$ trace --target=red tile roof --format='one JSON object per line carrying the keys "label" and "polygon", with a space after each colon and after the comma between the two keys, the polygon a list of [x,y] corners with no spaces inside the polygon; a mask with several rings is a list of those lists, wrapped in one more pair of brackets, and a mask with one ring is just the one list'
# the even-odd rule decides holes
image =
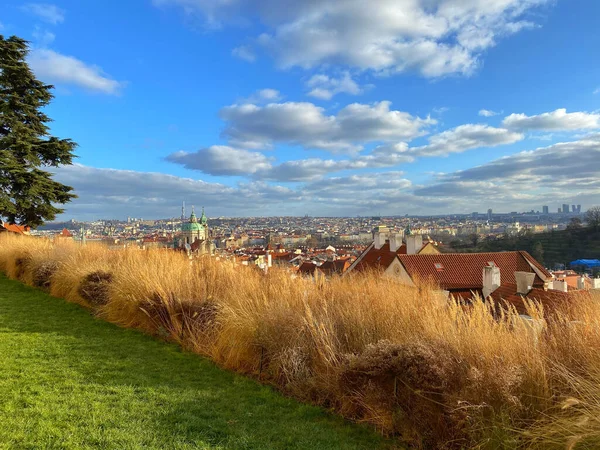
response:
{"label": "red tile roof", "polygon": [[[542,267],[527,252],[521,251],[513,252],[477,253],[451,253],[430,255],[426,254],[412,255],[397,255],[400,261],[412,279],[430,280],[440,285],[441,289],[452,290],[470,290],[483,289],[483,268],[493,262],[500,270],[501,284],[516,283],[514,271],[534,272],[532,265],[547,279],[551,279],[551,274]],[[533,286],[543,286],[545,280],[536,275]]]}
{"label": "red tile roof", "polygon": [[317,268],[316,264],[310,261],[306,261],[301,264],[298,270],[301,273],[306,275],[310,274],[311,276],[315,272]]}
{"label": "red tile roof", "polygon": [[350,265],[348,258],[344,260],[327,261],[317,268],[320,270],[326,275],[341,274],[347,270]]}
{"label": "red tile roof", "polygon": [[63,229],[59,234],[58,236],[63,237],[67,237],[65,238],[72,237],[73,237],[72,233],[71,233],[65,228],[63,228]]}
{"label": "red tile roof", "polygon": [[0,225],[7,231],[19,234],[25,234],[25,233],[30,231],[30,227],[25,225],[23,226],[15,224],[10,224],[6,222],[1,222],[0,220]]}
{"label": "red tile roof", "polygon": [[356,265],[353,270],[360,271],[371,269],[376,269],[380,268],[385,270],[390,265],[397,255],[405,255],[407,250],[406,248],[406,244],[402,244],[395,253],[390,251],[390,246],[389,241],[386,241],[384,245],[379,250],[374,247],[368,248],[360,257],[361,259]]}
{"label": "red tile roof", "polygon": [[543,305],[545,311],[550,311],[565,303],[575,300],[577,296],[586,295],[590,294],[583,292],[570,293],[554,290],[545,290],[537,288],[532,289],[528,294],[524,295],[518,294],[516,284],[509,283],[501,286],[490,295],[494,300],[498,302],[502,300],[514,306],[520,314],[527,314],[523,298],[537,301]]}

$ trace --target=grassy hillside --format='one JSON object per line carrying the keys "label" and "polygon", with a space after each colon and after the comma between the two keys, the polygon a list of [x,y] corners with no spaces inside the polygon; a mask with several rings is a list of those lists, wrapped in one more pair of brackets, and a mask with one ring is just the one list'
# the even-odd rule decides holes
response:
{"label": "grassy hillside", "polygon": [[[411,287],[378,273],[363,273],[329,280],[295,277],[283,269],[262,271],[209,257],[190,261],[181,253],[169,251],[112,250],[99,246],[0,236],[0,270],[12,278],[88,308],[93,315],[126,328],[134,328],[212,359],[219,366],[271,384],[289,396],[333,409],[351,420],[370,423],[381,433],[398,437],[416,448],[441,449],[584,448],[600,448],[600,301],[582,295],[548,315],[535,303],[526,305],[533,322],[523,320],[514,309],[500,310],[483,301],[467,305],[442,298],[437,287],[426,283]],[[86,412],[69,402],[72,379],[87,405],[105,402],[86,396],[97,388],[123,389],[136,409],[149,412],[139,417],[117,398],[105,401],[117,408],[118,423],[112,425],[106,404],[88,419],[116,432],[122,426],[137,434],[135,424],[156,423],[182,428],[180,446],[195,437],[206,445],[253,448],[270,441],[285,449],[297,438],[305,448],[323,448],[323,444],[306,444],[309,434],[320,440],[320,434],[275,407],[276,414],[263,416],[261,388],[250,382],[237,381],[251,396],[210,393],[203,368],[206,362],[166,360],[157,381],[144,381],[158,364],[152,355],[164,347],[158,342],[133,352],[104,333],[97,339],[87,338],[85,328],[99,322],[78,325],[71,316],[48,315],[49,303],[62,301],[44,296],[44,303],[6,322],[12,342],[9,382],[23,382],[4,389],[10,407],[0,419],[12,420],[7,439],[23,427],[50,416],[40,427],[68,426],[68,411]],[[26,378],[39,358],[48,360],[39,377],[54,375],[52,364],[55,359],[63,367],[53,380],[29,390]],[[56,400],[50,410],[31,399],[53,392],[55,383],[66,400]],[[9,329],[13,320],[27,322],[31,316],[40,327],[49,319],[50,330],[33,333],[35,328]],[[76,339],[55,352],[58,327]],[[133,438],[133,447],[145,439],[168,440],[148,432]],[[215,434],[202,435],[204,428],[214,426]],[[76,430],[56,431],[67,439]],[[231,414],[239,426],[229,432]],[[78,354],[71,361],[65,348]],[[115,333],[123,333],[108,324],[103,326]],[[62,416],[53,416],[67,402]],[[232,375],[218,375],[230,380],[240,380]],[[157,399],[151,396],[156,390],[163,393]],[[21,372],[23,362],[32,368]],[[113,377],[123,382],[111,385]],[[284,425],[274,419],[281,415]]]}
{"label": "grassy hillside", "polygon": [[81,449],[90,448],[113,449],[293,449],[362,449],[381,448],[384,443],[380,436],[364,427],[352,425],[315,407],[302,405],[248,379],[219,369],[212,363],[193,354],[180,352],[179,347],[158,341],[133,330],[122,329],[95,319],[81,307],[63,302],[0,275],[0,440],[0,449]]}

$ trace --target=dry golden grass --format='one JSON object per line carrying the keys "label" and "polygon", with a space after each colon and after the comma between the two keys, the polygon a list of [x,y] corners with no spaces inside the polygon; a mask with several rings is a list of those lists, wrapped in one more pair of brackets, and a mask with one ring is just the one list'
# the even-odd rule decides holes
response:
{"label": "dry golden grass", "polygon": [[[82,246],[66,242],[54,244],[44,240],[1,235],[0,240],[0,269],[13,278],[48,289],[54,295],[93,308],[98,316],[125,327],[133,327],[178,343],[189,350],[208,356],[223,367],[257,377],[302,400],[331,407],[352,420],[370,422],[384,433],[397,435],[417,448],[544,448],[549,447],[600,448],[599,424],[600,404],[600,301],[583,299],[548,316],[534,303],[526,305],[533,320],[525,322],[512,307],[501,308],[479,301],[470,306],[442,299],[434,285],[408,287],[378,273],[362,274],[327,281],[293,277],[288,272],[273,268],[267,275],[252,268],[210,258],[191,261],[180,253],[162,250],[110,250],[101,246]],[[83,285],[91,279],[107,281],[98,289]],[[102,300],[89,296],[100,291]]]}

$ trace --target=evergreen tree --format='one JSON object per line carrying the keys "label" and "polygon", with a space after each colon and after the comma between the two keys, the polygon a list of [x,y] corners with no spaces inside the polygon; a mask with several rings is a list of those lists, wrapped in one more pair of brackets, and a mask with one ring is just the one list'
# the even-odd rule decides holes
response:
{"label": "evergreen tree", "polygon": [[51,119],[41,110],[52,101],[51,85],[47,85],[36,79],[28,65],[26,58],[29,50],[27,41],[14,36],[6,39],[0,34],[0,216],[12,223],[26,224],[34,228],[42,224],[47,220],[51,220],[63,210],[55,206],[65,203],[76,197],[70,187],[54,181],[51,174],[43,168],[72,164],[73,152],[76,144],[69,139],[60,139],[50,136],[47,124]]}

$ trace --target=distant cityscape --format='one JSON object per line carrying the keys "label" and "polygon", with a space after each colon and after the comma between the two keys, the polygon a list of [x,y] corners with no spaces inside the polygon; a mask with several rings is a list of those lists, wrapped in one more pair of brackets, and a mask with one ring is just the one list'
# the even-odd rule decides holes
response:
{"label": "distant cityscape", "polygon": [[[372,241],[374,228],[383,224],[391,230],[401,231],[410,226],[414,234],[421,234],[441,243],[475,234],[482,236],[496,236],[516,234],[527,232],[537,233],[565,229],[573,218],[583,218],[582,206],[563,204],[552,213],[546,204],[539,211],[496,213],[490,208],[485,213],[457,214],[422,216],[312,217],[307,215],[302,217],[210,217],[209,211],[207,220],[210,226],[210,232],[207,236],[217,249],[238,248],[265,245],[269,243],[280,243],[287,246],[327,244],[365,244]],[[32,233],[43,235],[51,235],[64,228],[70,231],[74,238],[91,241],[109,240],[117,244],[151,246],[160,243],[166,246],[178,245],[176,240],[188,218],[184,206],[180,216],[175,218],[149,219],[129,217],[125,220],[102,219],[90,222],[81,222],[73,220],[48,224]]]}

